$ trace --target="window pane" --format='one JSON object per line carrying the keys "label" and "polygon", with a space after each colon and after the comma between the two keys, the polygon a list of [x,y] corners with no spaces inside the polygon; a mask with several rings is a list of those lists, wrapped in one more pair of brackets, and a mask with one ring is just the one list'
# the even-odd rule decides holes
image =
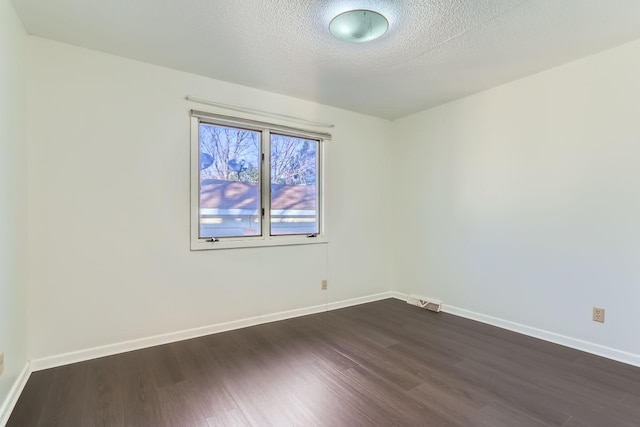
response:
{"label": "window pane", "polygon": [[201,123],[199,127],[200,158],[200,219],[199,234],[200,238],[252,236],[261,235],[260,168],[260,132],[238,128]]}
{"label": "window pane", "polygon": [[317,187],[318,175],[318,149],[319,141],[281,135],[271,134],[270,176],[271,186],[271,235],[304,234],[319,233],[318,213],[318,191]]}

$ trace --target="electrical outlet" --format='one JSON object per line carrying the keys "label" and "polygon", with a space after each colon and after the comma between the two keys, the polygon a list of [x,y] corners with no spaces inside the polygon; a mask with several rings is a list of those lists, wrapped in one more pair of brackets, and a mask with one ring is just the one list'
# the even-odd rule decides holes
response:
{"label": "electrical outlet", "polygon": [[605,308],[593,307],[593,321],[603,323],[605,322]]}
{"label": "electrical outlet", "polygon": [[0,377],[3,373],[4,369],[4,353],[0,353]]}
{"label": "electrical outlet", "polygon": [[327,290],[328,286],[328,281],[326,280],[322,280],[321,285],[321,290]]}

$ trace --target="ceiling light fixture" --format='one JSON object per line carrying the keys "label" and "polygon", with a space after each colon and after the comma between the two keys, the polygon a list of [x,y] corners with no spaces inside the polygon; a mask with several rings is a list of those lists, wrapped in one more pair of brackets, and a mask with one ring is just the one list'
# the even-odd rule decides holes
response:
{"label": "ceiling light fixture", "polygon": [[382,14],[369,10],[352,10],[340,14],[333,18],[329,25],[329,29],[332,35],[341,40],[354,43],[368,42],[376,39],[385,34],[389,26],[388,20]]}

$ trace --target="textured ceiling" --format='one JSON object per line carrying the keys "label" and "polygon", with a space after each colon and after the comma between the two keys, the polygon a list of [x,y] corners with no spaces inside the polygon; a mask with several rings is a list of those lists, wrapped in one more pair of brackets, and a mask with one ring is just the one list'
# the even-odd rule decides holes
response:
{"label": "textured ceiling", "polygon": [[[510,81],[623,43],[640,37],[640,0],[262,0],[12,0],[27,30],[35,35],[172,68],[390,119],[394,119]],[[355,8],[366,8],[382,12],[390,22],[389,30],[381,39],[365,44],[350,44],[333,38],[328,31],[329,21],[340,12]]]}

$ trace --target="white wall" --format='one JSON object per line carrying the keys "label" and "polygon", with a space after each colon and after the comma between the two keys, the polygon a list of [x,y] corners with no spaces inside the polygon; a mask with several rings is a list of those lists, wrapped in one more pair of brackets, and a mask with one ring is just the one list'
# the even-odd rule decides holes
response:
{"label": "white wall", "polygon": [[[390,290],[393,282],[397,291],[437,297],[453,306],[640,355],[640,344],[631,325],[640,324],[640,312],[634,305],[640,298],[640,222],[640,135],[639,104],[640,41],[391,123],[388,121],[32,37],[29,41],[28,108],[29,350],[32,359],[169,332],[325,303],[319,280],[330,278],[329,303]],[[189,252],[189,108],[208,109],[183,99],[186,94],[336,124],[328,150],[328,208],[330,245]],[[607,308],[607,322],[602,325],[590,321],[593,304]]]}
{"label": "white wall", "polygon": [[26,311],[26,167],[26,158],[25,103],[26,99],[24,71],[26,34],[9,0],[0,0],[0,352],[5,352],[5,372],[0,378],[0,407],[8,395],[10,389],[27,362]]}
{"label": "white wall", "polygon": [[[439,298],[449,305],[638,355],[640,350],[637,327],[640,321],[640,105],[640,40],[392,123],[398,145],[395,160],[396,222],[403,218],[412,222],[396,230],[396,290]],[[594,305],[606,308],[606,324],[591,322],[591,310]]]}
{"label": "white wall", "polygon": [[[328,302],[385,292],[391,288],[390,247],[380,243],[380,235],[386,235],[391,211],[383,196],[389,193],[389,172],[386,139],[390,122],[333,108],[32,37],[29,41],[29,87],[28,91],[29,135],[29,259],[32,267],[29,282],[29,352],[32,359],[169,332],[325,303],[326,294],[320,290],[320,279],[329,277]],[[183,100],[186,94],[193,96],[336,124],[327,152],[329,244],[232,250],[189,252],[189,109],[216,110]]]}

